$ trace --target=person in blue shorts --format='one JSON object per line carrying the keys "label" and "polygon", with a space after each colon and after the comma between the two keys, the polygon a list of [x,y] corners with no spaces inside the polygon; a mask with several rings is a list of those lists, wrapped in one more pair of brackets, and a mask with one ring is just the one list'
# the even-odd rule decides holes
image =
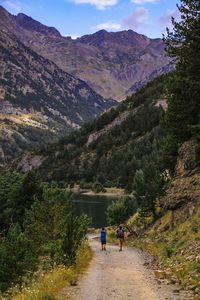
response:
{"label": "person in blue shorts", "polygon": [[102,251],[106,251],[106,231],[104,227],[102,227],[102,229],[100,233],[100,237],[102,249]]}

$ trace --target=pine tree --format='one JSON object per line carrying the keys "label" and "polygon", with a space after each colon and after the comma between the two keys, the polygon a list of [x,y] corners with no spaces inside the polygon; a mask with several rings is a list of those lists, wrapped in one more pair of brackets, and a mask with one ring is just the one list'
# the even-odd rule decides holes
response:
{"label": "pine tree", "polygon": [[0,239],[0,290],[4,292],[11,286],[18,283],[20,287],[24,276],[30,274],[36,270],[37,262],[38,264],[37,250],[33,241],[32,238],[23,233],[20,225],[17,224],[10,228],[6,237]]}
{"label": "pine tree", "polygon": [[200,100],[199,102],[200,94],[200,4],[199,0],[181,0],[181,4],[178,8],[181,14],[181,21],[177,23],[173,17],[172,22],[174,29],[172,33],[167,28],[167,37],[164,39],[167,46],[167,51],[170,56],[175,59],[177,63],[175,71],[168,82],[168,108],[165,119],[165,125],[167,133],[166,144],[166,150],[168,158],[168,167],[172,163],[174,164],[179,146],[182,142],[192,137],[193,136],[192,129],[195,125],[199,123],[200,117]]}
{"label": "pine tree", "polygon": [[158,216],[157,215],[157,210],[156,212],[158,198],[163,194],[165,182],[163,175],[158,171],[156,165],[152,162],[146,162],[143,167],[143,169],[137,170],[133,179],[133,188],[135,192],[136,199],[139,205],[140,209],[140,214],[144,216],[149,215],[149,213],[151,213],[153,217],[154,220],[156,220]]}

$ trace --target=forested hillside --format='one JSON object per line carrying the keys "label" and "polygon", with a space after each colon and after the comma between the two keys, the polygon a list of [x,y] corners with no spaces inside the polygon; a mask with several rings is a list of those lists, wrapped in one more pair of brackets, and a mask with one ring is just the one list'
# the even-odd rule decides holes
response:
{"label": "forested hillside", "polygon": [[[116,108],[113,108],[96,120],[85,125],[79,130],[60,140],[60,142],[45,147],[37,152],[41,160],[41,165],[39,171],[45,180],[54,180],[58,182],[63,186],[72,185],[78,182],[82,187],[91,186],[96,180],[104,186],[115,186],[125,188],[130,192],[133,187],[133,179],[137,169],[148,168],[149,163],[162,172],[164,168],[161,158],[162,152],[161,145],[164,132],[161,125],[161,121],[166,106],[164,80],[163,76],[150,83],[141,91],[130,97]],[[29,164],[30,155],[19,160],[18,167],[23,169],[23,167]]]}

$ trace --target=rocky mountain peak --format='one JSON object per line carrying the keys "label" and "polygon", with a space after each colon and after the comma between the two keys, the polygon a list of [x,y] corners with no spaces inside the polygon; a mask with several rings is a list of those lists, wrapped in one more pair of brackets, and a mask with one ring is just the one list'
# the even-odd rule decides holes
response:
{"label": "rocky mountain peak", "polygon": [[108,32],[105,30],[101,30],[91,35],[85,35],[77,39],[78,42],[84,43],[89,45],[98,46],[98,47],[103,45],[104,42],[108,39],[109,39],[109,32]]}
{"label": "rocky mountain peak", "polygon": [[96,33],[89,35],[85,35],[82,37],[78,39],[78,41],[89,45],[98,46],[103,46],[107,43],[109,43],[109,45],[114,44],[115,44],[128,47],[132,47],[136,46],[143,47],[148,45],[151,39],[150,39],[143,35],[137,33],[130,29],[118,32],[109,32],[105,30],[101,30],[96,32]]}
{"label": "rocky mountain peak", "polygon": [[35,31],[43,34],[46,35],[53,37],[61,37],[61,36],[58,30],[53,27],[49,27],[45,25],[44,25],[28,16],[22,13],[19,13],[15,18],[18,25],[19,25],[25,29],[29,30],[30,31]]}

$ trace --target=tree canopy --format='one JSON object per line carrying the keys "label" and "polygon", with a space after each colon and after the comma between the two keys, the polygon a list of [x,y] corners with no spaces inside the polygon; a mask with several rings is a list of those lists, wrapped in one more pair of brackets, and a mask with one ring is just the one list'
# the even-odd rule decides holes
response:
{"label": "tree canopy", "polygon": [[177,7],[181,15],[181,20],[177,21],[172,17],[173,30],[171,33],[169,29],[167,29],[167,37],[164,38],[169,56],[175,59],[177,63],[175,71],[168,81],[168,109],[165,118],[165,124],[167,133],[166,144],[166,152],[168,152],[168,165],[174,164],[179,145],[184,141],[192,137],[194,126],[198,125],[200,120],[200,103],[199,99],[200,95],[200,20],[200,2],[197,0],[181,0],[181,5]]}

